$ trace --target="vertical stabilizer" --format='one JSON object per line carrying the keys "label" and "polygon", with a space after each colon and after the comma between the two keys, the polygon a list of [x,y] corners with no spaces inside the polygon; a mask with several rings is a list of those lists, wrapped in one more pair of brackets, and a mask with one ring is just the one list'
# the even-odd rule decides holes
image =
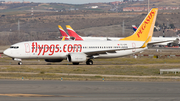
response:
{"label": "vertical stabilizer", "polygon": [[62,36],[68,37],[67,33],[65,32],[63,28],[59,25],[58,26],[59,30]]}
{"label": "vertical stabilizer", "polygon": [[[135,41],[143,41],[147,44],[150,40],[151,41],[153,34],[154,27],[158,11],[158,8],[152,8],[148,15],[147,15],[141,24],[138,28],[136,32],[134,32],[134,34],[128,37],[121,39],[120,40]],[[145,43],[144,46],[145,48]]]}
{"label": "vertical stabilizer", "polygon": [[138,30],[136,29],[138,28],[134,25],[132,25],[134,31]]}
{"label": "vertical stabilizer", "polygon": [[83,39],[72,29],[70,25],[66,25],[67,30],[70,37],[74,37],[75,39],[76,40],[80,40],[78,41],[82,40],[83,42]]}

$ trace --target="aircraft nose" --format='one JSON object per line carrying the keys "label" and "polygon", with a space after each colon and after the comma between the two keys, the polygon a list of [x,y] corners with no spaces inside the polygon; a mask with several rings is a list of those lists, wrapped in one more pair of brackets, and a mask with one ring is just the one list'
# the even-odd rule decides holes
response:
{"label": "aircraft nose", "polygon": [[7,49],[2,53],[8,56],[10,55],[10,50]]}

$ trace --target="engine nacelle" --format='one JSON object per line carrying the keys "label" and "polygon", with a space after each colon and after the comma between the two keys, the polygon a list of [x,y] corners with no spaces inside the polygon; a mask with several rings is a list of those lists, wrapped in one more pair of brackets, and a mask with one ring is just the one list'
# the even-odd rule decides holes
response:
{"label": "engine nacelle", "polygon": [[86,54],[82,53],[70,53],[67,58],[67,59],[69,62],[73,62],[76,63],[77,61],[77,63],[86,61],[86,57],[87,59]]}
{"label": "engine nacelle", "polygon": [[23,61],[20,59],[16,58],[12,58],[12,60],[19,61]]}
{"label": "engine nacelle", "polygon": [[63,59],[45,59],[46,62],[59,62],[63,61]]}

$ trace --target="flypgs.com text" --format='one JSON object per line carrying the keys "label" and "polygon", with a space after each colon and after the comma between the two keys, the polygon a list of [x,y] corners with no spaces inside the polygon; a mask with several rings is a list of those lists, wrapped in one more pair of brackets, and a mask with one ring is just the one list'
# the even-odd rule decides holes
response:
{"label": "flypgs.com text", "polygon": [[63,53],[70,52],[81,52],[82,50],[82,45],[80,44],[64,44],[62,47],[58,44],[50,44],[52,45],[45,44],[41,44],[41,45],[36,42],[33,42],[32,45],[32,53],[37,53],[37,51],[39,56],[42,52],[42,55],[46,55],[44,54],[49,52],[48,56],[49,55],[53,55],[54,53],[65,52]]}

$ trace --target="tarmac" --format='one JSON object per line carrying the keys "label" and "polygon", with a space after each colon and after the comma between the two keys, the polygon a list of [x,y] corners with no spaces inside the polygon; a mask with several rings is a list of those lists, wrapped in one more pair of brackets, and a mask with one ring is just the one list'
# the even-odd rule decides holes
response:
{"label": "tarmac", "polygon": [[[146,79],[150,78],[165,79],[180,79],[180,76],[162,76],[158,75],[157,77],[157,75],[155,76],[149,75],[151,76],[143,76],[129,75],[109,75],[105,74],[107,75],[99,74],[82,74],[68,73],[46,73],[48,74],[52,74],[53,75],[54,74],[64,76],[80,76],[93,77],[97,76],[106,77],[112,77],[127,78],[142,78]],[[27,74],[38,74],[40,73],[25,72],[0,72],[0,74],[22,74],[20,75]],[[176,73],[180,72],[176,70],[178,69],[176,69],[175,68],[176,72],[175,71],[170,71],[173,70],[175,69],[168,69],[169,71],[166,72],[175,72],[175,73],[178,72]],[[161,75],[163,72],[161,74],[161,72],[160,70]]]}
{"label": "tarmac", "polygon": [[180,101],[180,82],[146,82],[124,81],[66,81],[44,80],[2,80],[4,79],[0,80],[0,101],[61,101],[59,100],[66,101]]}

